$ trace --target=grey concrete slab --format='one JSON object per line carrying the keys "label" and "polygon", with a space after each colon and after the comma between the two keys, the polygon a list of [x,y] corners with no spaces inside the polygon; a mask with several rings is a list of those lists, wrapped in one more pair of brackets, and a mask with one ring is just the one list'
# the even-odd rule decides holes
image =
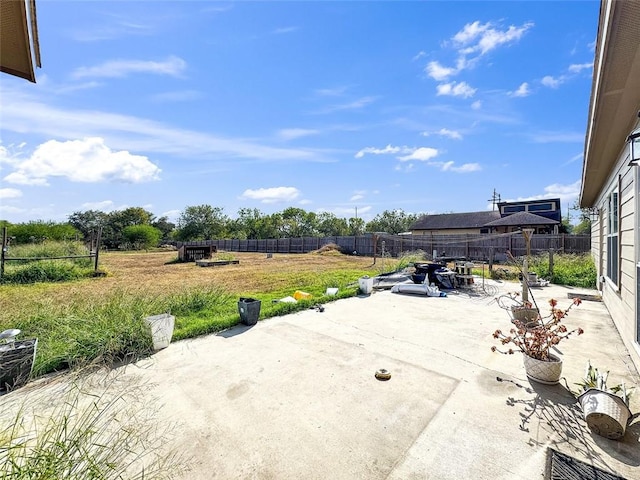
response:
{"label": "grey concrete slab", "polygon": [[[394,294],[387,290],[325,304],[324,312],[310,310],[260,322],[252,328],[237,327],[221,334],[175,343],[142,362],[122,368],[119,377],[149,384],[146,395],[165,404],[157,413],[158,420],[175,423],[171,442],[165,447],[190,454],[190,472],[174,478],[197,479],[321,479],[544,479],[549,446],[630,479],[640,478],[640,425],[631,425],[622,441],[607,440],[589,432],[570,390],[583,375],[586,361],[610,370],[610,378],[638,386],[638,375],[602,302],[584,302],[567,317],[568,328],[581,326],[585,333],[560,344],[564,381],[559,386],[544,386],[526,380],[521,355],[506,356],[490,352],[493,330],[510,328],[509,316],[493,300],[498,293],[520,289],[518,284],[487,282],[474,284],[472,289],[451,293],[445,298]],[[568,305],[567,293],[579,290],[552,286],[533,292],[543,311],[549,298],[558,298],[560,306]],[[381,367],[393,372],[388,382],[376,381],[373,373]],[[640,391],[632,400],[632,411],[640,411]]]}

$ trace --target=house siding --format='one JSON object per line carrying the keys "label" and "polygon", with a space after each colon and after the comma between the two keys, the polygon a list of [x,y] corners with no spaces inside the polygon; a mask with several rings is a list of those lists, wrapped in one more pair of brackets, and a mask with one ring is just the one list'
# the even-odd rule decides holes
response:
{"label": "house siding", "polygon": [[[611,172],[603,189],[600,194],[596,204],[600,211],[597,220],[592,225],[592,252],[599,276],[605,277],[604,281],[598,284],[602,292],[603,301],[609,312],[631,356],[636,368],[640,370],[640,348],[635,340],[636,338],[636,254],[635,243],[640,239],[636,238],[635,218],[636,212],[636,191],[634,167],[628,167],[629,158],[627,149],[623,149],[615,168]],[[619,233],[620,261],[619,265],[618,286],[614,285],[606,276],[607,268],[607,234],[608,216],[607,203],[608,195],[617,188],[619,189]]]}

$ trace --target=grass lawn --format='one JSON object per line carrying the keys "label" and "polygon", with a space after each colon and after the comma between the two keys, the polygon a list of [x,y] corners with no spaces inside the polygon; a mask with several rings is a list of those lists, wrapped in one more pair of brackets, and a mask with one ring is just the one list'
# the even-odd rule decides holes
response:
{"label": "grass lawn", "polygon": [[[239,264],[202,268],[192,263],[171,263],[177,256],[176,252],[130,253],[106,253],[100,256],[101,267],[109,275],[63,283],[41,283],[26,285],[0,285],[0,330],[15,328],[22,330],[19,339],[37,337],[39,341],[34,372],[35,376],[58,370],[98,361],[108,362],[147,355],[151,350],[151,339],[143,320],[145,316],[168,312],[176,316],[175,341],[222,330],[240,322],[236,304],[240,297],[252,297],[262,301],[261,319],[311,307],[315,304],[355,295],[358,289],[358,277],[381,273],[381,259],[374,266],[372,258],[348,256],[330,250],[322,253],[296,254],[274,254],[272,259],[261,253],[233,253]],[[308,292],[313,298],[294,304],[273,301],[293,294],[297,290]],[[330,297],[323,295],[328,287],[339,287],[338,296]],[[394,270],[399,261],[385,259],[385,271]]]}

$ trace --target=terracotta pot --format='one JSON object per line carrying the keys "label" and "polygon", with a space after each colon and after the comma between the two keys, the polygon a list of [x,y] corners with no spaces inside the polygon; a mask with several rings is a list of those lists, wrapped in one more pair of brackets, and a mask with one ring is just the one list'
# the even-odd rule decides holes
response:
{"label": "terracotta pot", "polygon": [[550,354],[549,355],[550,360],[539,360],[524,354],[523,355],[524,365],[526,374],[529,379],[539,383],[550,385],[558,384],[562,371],[562,360],[557,356]]}
{"label": "terracotta pot", "polygon": [[620,396],[597,389],[590,388],[577,398],[580,403],[588,426],[595,433],[604,437],[615,440],[620,439],[624,436],[626,428],[633,414]]}

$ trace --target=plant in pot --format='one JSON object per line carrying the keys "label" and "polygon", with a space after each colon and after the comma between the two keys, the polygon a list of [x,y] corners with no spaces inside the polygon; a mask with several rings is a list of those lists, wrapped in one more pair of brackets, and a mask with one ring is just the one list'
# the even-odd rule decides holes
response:
{"label": "plant in pot", "polygon": [[31,374],[36,353],[37,343],[37,339],[17,340],[14,338],[22,332],[17,329],[11,329],[0,332],[0,391],[9,391],[19,387],[27,383]]}
{"label": "plant in pot", "polygon": [[549,300],[550,312],[546,316],[538,315],[535,321],[512,319],[513,326],[506,335],[500,330],[496,330],[493,335],[495,339],[499,340],[503,348],[492,346],[491,351],[506,354],[514,354],[516,350],[510,346],[514,346],[522,353],[526,374],[529,379],[537,382],[550,385],[559,383],[562,370],[562,361],[560,357],[552,354],[550,350],[564,340],[575,334],[579,335],[583,333],[582,327],[570,330],[564,325],[563,321],[573,307],[581,303],[581,298],[574,298],[568,308],[564,309],[557,308],[557,301],[553,299]]}
{"label": "plant in pot", "polygon": [[629,400],[634,388],[628,389],[623,382],[614,386],[607,386],[609,371],[603,372],[592,366],[589,360],[586,370],[585,376],[581,382],[577,383],[581,390],[577,397],[582,408],[587,425],[595,433],[610,439],[620,439],[624,436],[627,426],[639,414],[633,415],[629,407]]}
{"label": "plant in pot", "polygon": [[511,318],[513,324],[517,321],[523,322],[526,325],[536,326],[540,317],[540,311],[530,300],[522,300],[519,292],[511,292],[495,298],[499,307],[507,311]]}

